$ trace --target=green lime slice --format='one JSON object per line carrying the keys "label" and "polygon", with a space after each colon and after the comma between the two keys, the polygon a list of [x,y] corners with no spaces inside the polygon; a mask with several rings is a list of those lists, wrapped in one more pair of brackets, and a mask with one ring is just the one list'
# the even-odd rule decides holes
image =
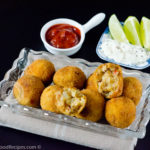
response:
{"label": "green lime slice", "polygon": [[108,23],[109,29],[112,37],[116,40],[120,42],[122,42],[129,43],[127,38],[123,30],[122,26],[117,18],[118,17],[114,14],[112,15],[111,16]]}
{"label": "green lime slice", "polygon": [[138,45],[142,46],[142,44],[140,36],[140,25],[136,17],[132,16],[130,16],[125,20],[124,25],[124,31],[130,43],[134,45]]}
{"label": "green lime slice", "polygon": [[146,48],[148,50],[150,50],[150,19],[146,18],[147,17],[142,17],[141,22],[140,31],[141,35],[142,43],[145,49]]}

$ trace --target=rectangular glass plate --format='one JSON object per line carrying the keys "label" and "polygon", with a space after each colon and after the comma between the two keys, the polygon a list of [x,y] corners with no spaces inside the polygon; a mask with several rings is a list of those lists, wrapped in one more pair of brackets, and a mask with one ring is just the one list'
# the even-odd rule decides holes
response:
{"label": "rectangular glass plate", "polygon": [[150,118],[150,75],[139,71],[133,70],[128,70],[123,68],[123,75],[124,77],[128,76],[132,76],[136,77],[142,82],[143,86],[143,91],[141,100],[138,106],[137,107],[136,114],[136,118],[134,122],[127,128],[123,129],[116,128],[111,126],[108,124],[101,121],[97,123],[80,119],[73,117],[60,114],[57,114],[39,109],[20,105],[17,102],[14,98],[12,93],[12,89],[15,82],[22,74],[25,68],[33,61],[40,58],[44,58],[51,61],[55,66],[56,70],[65,66],[70,65],[77,66],[83,70],[87,77],[102,63],[96,62],[92,62],[92,63],[82,59],[72,59],[66,56],[55,56],[50,54],[50,53],[42,51],[34,51],[30,49],[26,48],[23,48],[20,53],[19,56],[14,62],[11,69],[6,73],[4,78],[0,83],[0,106],[7,107],[11,109],[13,113],[17,113],[23,115],[48,121],[67,125],[89,131],[107,135],[126,138],[131,137],[143,138],[145,136],[146,130],[146,126]]}

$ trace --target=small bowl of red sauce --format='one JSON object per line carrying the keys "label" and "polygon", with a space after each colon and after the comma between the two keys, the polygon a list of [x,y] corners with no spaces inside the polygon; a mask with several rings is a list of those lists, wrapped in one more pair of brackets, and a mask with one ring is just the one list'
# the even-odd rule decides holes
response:
{"label": "small bowl of red sauce", "polygon": [[105,14],[104,13],[100,13],[96,15],[90,20],[86,24],[82,25],[77,22],[73,20],[64,18],[56,19],[50,21],[43,26],[40,33],[42,41],[46,49],[53,54],[58,55],[65,55],[69,56],[74,54],[79,51],[84,41],[86,32],[87,32],[94,27],[99,24],[104,20],[105,16]]}
{"label": "small bowl of red sauce", "polygon": [[51,46],[62,49],[67,49],[73,47],[79,43],[81,38],[81,34],[79,29],[77,27],[67,24],[57,24],[52,26],[47,30],[47,31],[45,36],[46,40]]}

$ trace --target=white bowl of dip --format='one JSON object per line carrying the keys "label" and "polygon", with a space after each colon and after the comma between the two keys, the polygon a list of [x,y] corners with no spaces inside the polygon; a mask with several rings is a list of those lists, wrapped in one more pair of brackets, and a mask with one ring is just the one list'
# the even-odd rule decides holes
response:
{"label": "white bowl of dip", "polygon": [[97,55],[102,59],[108,62],[109,62],[121,65],[122,66],[134,69],[138,69],[139,70],[144,69],[150,66],[150,51],[147,50],[140,46],[136,45],[135,45],[128,43],[119,42],[113,39],[112,38],[109,31],[109,28],[107,27],[101,36],[97,45],[96,50]]}

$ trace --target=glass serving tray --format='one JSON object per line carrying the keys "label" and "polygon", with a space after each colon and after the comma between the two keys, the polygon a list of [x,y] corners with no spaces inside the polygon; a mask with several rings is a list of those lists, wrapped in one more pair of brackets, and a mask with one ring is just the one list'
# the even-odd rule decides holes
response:
{"label": "glass serving tray", "polygon": [[137,105],[136,117],[135,121],[127,128],[123,129],[116,128],[111,126],[103,119],[97,123],[80,119],[73,117],[60,114],[53,113],[48,111],[44,111],[40,109],[25,106],[19,105],[13,96],[12,91],[13,86],[16,80],[22,75],[25,68],[33,61],[40,58],[44,58],[50,60],[55,65],[55,69],[58,70],[58,69],[63,67],[69,65],[77,66],[83,70],[87,77],[96,69],[96,67],[100,65],[102,63],[96,62],[92,63],[82,59],[72,59],[66,56],[55,56],[50,54],[50,53],[42,51],[34,51],[30,49],[26,48],[23,48],[20,53],[19,56],[14,62],[11,69],[7,71],[4,78],[0,83],[0,106],[10,108],[12,111],[12,113],[16,113],[18,114],[27,116],[61,124],[63,124],[77,128],[81,128],[84,130],[112,136],[117,137],[124,137],[122,138],[133,137],[142,138],[145,136],[146,130],[146,126],[150,118],[150,75],[139,71],[133,70],[128,70],[123,68],[123,75],[124,77],[128,76],[132,76],[136,77],[142,82],[143,86],[143,91],[141,100],[138,106]]}

